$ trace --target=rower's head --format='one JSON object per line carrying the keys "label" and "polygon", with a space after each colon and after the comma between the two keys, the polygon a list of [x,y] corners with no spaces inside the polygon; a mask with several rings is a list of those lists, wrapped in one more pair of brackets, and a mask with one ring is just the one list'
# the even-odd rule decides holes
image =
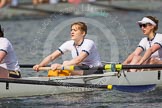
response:
{"label": "rower's head", "polygon": [[152,16],[145,16],[142,20],[137,22],[139,25],[141,29],[149,29],[149,31],[151,31],[155,33],[158,29],[158,25],[159,21],[156,17]]}
{"label": "rower's head", "polygon": [[4,37],[4,33],[2,27],[1,29],[1,24],[0,27],[0,37]]}
{"label": "rower's head", "polygon": [[71,24],[71,33],[76,31],[80,31],[83,36],[85,36],[87,33],[87,25],[83,22],[73,22],[75,23]]}

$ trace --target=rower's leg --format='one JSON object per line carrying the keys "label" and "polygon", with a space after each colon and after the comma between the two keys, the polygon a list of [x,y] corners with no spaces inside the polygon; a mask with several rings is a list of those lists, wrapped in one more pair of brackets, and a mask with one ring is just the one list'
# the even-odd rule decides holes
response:
{"label": "rower's leg", "polygon": [[[141,57],[142,56],[134,56],[131,62],[130,61],[130,65],[134,65],[138,63],[140,61]],[[138,70],[136,69],[131,69],[128,71],[132,72],[136,72]]]}
{"label": "rower's leg", "polygon": [[[145,64],[162,64],[162,60],[159,60],[155,58],[151,58],[144,63]],[[160,70],[158,69],[142,69],[145,71],[156,70]]]}
{"label": "rower's leg", "polygon": [[2,8],[8,4],[12,3],[11,2],[11,0],[0,0],[0,8]]}
{"label": "rower's leg", "polygon": [[138,63],[142,57],[140,56],[134,56],[131,62],[129,63],[133,65]]}
{"label": "rower's leg", "polygon": [[162,61],[155,58],[151,58],[149,61],[149,64],[162,64]]}
{"label": "rower's leg", "polygon": [[9,73],[8,70],[4,69],[6,68],[0,67],[0,78],[8,78],[9,77]]}
{"label": "rower's leg", "polygon": [[39,0],[32,0],[33,4],[34,5],[38,5],[39,4]]}
{"label": "rower's leg", "polygon": [[79,70],[77,71],[71,71],[71,75],[73,76],[77,75],[81,75],[79,76],[83,75],[83,70]]}

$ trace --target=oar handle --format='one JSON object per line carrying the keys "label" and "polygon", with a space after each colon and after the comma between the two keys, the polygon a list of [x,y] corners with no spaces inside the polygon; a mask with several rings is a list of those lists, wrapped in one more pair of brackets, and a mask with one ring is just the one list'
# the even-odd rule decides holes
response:
{"label": "oar handle", "polygon": [[[71,65],[73,66],[63,66],[57,67],[56,71],[57,70],[72,70],[70,71],[79,70],[83,70],[79,68],[78,67],[80,66],[75,66]],[[39,71],[47,70],[51,70],[51,67],[39,67]],[[90,68],[86,69],[88,67],[86,67],[82,69],[88,70]],[[83,67],[83,66],[82,65],[82,67]]]}
{"label": "oar handle", "polygon": [[39,69],[40,71],[49,70],[52,68],[50,67],[39,67]]}
{"label": "oar handle", "polygon": [[[39,71],[50,70],[51,70],[51,67],[39,67]],[[65,70],[61,67],[57,67],[56,71],[57,70]],[[67,68],[66,67],[66,69],[67,69]]]}

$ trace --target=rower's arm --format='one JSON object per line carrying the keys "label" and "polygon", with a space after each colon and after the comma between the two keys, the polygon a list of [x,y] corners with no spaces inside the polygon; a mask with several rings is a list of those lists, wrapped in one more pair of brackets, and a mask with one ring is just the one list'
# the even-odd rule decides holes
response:
{"label": "rower's arm", "polygon": [[55,51],[51,54],[42,60],[40,64],[38,65],[41,66],[46,66],[47,65],[61,55],[61,52],[57,50]]}
{"label": "rower's arm", "polygon": [[138,56],[142,53],[143,49],[141,47],[137,47],[133,53],[131,53],[123,63],[124,65],[129,64],[130,64],[130,63],[132,60],[134,56]]}
{"label": "rower's arm", "polygon": [[1,63],[7,54],[5,51],[0,51],[0,63]]}
{"label": "rower's arm", "polygon": [[80,55],[76,57],[69,61],[64,62],[63,64],[64,66],[73,65],[77,65],[81,63],[88,55],[86,52],[82,52],[79,54]]}
{"label": "rower's arm", "polygon": [[142,64],[143,63],[148,59],[150,58],[152,54],[161,48],[162,47],[158,44],[155,44],[148,49],[146,51],[144,55],[141,59],[138,64]]}

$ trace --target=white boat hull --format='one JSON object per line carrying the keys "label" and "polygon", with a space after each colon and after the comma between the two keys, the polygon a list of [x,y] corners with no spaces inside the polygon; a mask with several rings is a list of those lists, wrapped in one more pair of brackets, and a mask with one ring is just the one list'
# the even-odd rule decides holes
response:
{"label": "white boat hull", "polygon": [[[29,83],[24,84],[16,83],[12,83],[0,82],[0,98],[9,97],[31,96],[41,95],[56,94],[75,92],[81,92],[93,90],[97,90],[100,88],[96,85],[105,85],[105,87],[108,85],[112,85],[113,88],[119,90],[125,91],[132,92],[137,92],[149,90],[153,89],[156,85],[156,87],[161,87],[162,85],[162,77],[161,79],[162,72],[160,71],[149,71],[147,72],[131,72],[123,74],[122,72],[119,77],[115,75],[117,74],[112,72],[111,72],[103,74],[94,75],[82,76],[78,76],[58,77],[32,77],[22,78],[22,80],[26,80],[43,81],[49,82],[49,80],[53,82],[57,82],[58,85],[52,84],[54,85],[49,85],[43,84],[39,85],[35,84],[27,84]],[[79,87],[72,85],[70,85],[71,83],[74,84],[80,84],[84,85],[89,84],[94,84],[92,85],[97,87]],[[64,83],[69,84],[69,85],[64,85]],[[132,90],[129,91],[129,89],[134,89],[131,91]],[[138,87],[142,87],[142,89],[140,88]],[[135,88],[130,88],[133,87]]]}

